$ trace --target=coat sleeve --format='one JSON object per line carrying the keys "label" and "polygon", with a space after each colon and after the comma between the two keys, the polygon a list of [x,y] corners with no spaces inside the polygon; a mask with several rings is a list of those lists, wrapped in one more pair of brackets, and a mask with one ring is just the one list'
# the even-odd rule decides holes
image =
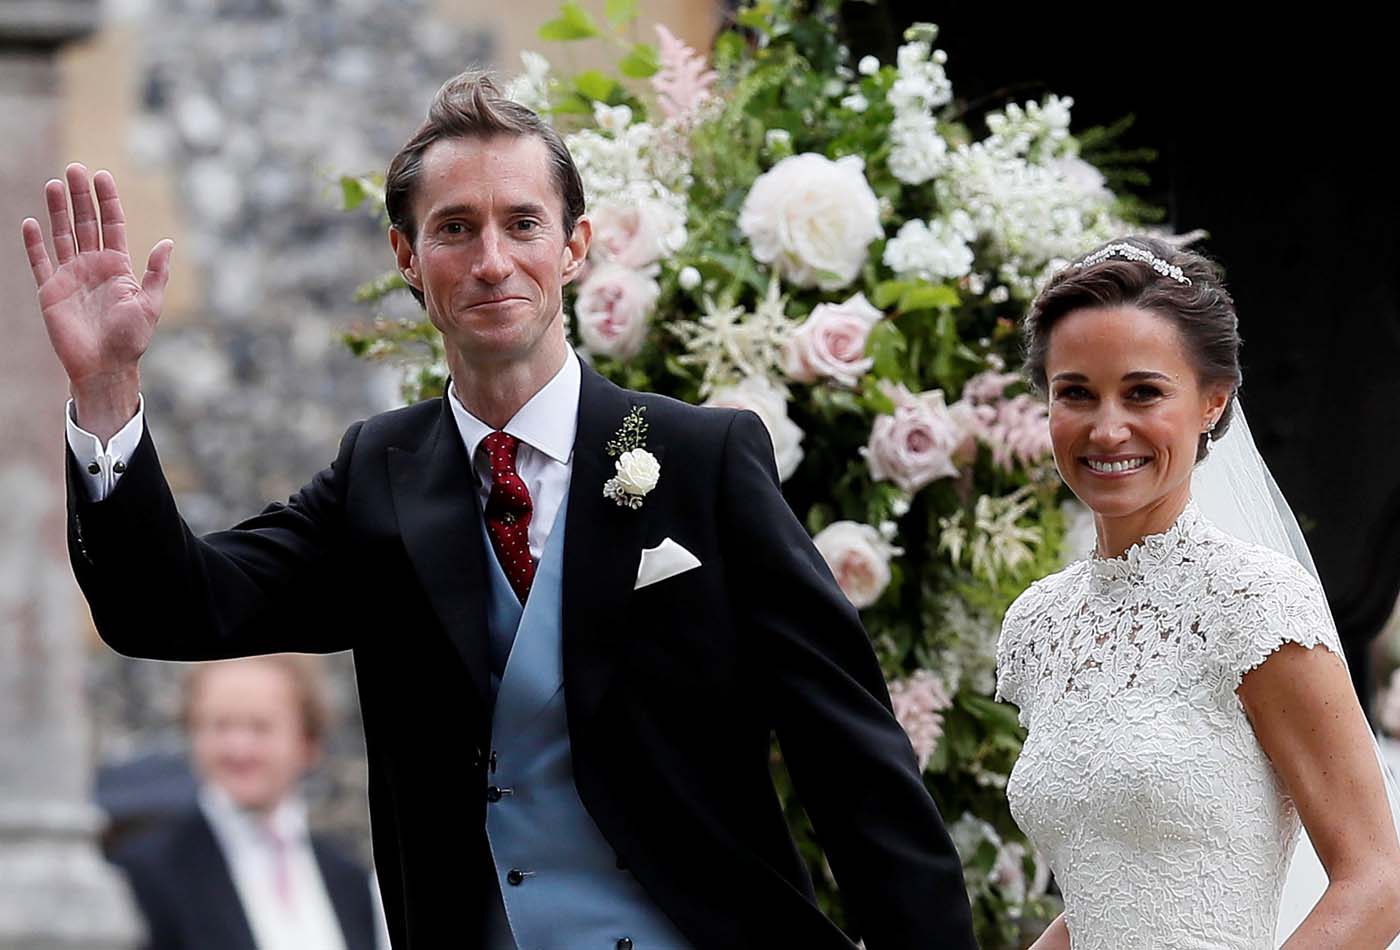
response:
{"label": "coat sleeve", "polygon": [[910,947],[976,948],[960,861],[920,773],[909,741],[894,716],[878,661],[857,613],[840,590],[826,564],[781,494],[770,439],[759,417],[743,411],[735,416],[727,435],[721,489],[721,515],[728,584],[747,634],[760,643],[767,667],[775,729],[798,794],[812,821],[864,943],[871,950]]}
{"label": "coat sleeve", "polygon": [[348,469],[360,427],[358,423],[345,434],[336,460],[289,499],[230,529],[198,538],[181,519],[148,430],[129,462],[126,473],[105,501],[91,502],[71,451],[67,453],[68,540],[71,563],[100,635],[113,649],[128,656],[168,660],[209,660],[276,652],[328,653],[351,648],[350,625],[340,622],[334,584],[346,558],[344,507]]}

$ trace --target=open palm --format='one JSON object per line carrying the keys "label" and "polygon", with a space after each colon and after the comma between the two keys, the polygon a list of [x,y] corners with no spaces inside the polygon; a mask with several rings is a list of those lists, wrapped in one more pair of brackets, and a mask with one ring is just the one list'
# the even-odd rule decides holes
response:
{"label": "open palm", "polygon": [[[50,343],[75,387],[86,381],[133,372],[149,344],[161,311],[172,246],[167,240],[155,245],[142,279],[135,276],[126,245],[124,216],[112,176],[100,171],[96,177],[97,206],[93,203],[87,171],[79,164],[67,169],[67,184],[51,180],[45,190],[57,267],[49,257],[38,221],[26,219],[22,231]],[[70,194],[73,220],[69,224]]]}

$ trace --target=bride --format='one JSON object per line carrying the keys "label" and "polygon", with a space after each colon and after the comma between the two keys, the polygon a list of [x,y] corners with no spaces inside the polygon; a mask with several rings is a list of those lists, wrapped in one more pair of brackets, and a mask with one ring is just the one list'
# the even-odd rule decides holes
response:
{"label": "bride", "polygon": [[1129,950],[1135,948],[1262,950],[1273,948],[1283,886],[1302,822],[1328,875],[1321,898],[1283,945],[1287,948],[1385,948],[1400,931],[1400,845],[1367,723],[1355,697],[1323,591],[1300,561],[1218,529],[1192,499],[1192,473],[1231,425],[1240,379],[1236,315],[1217,268],[1204,258],[1154,239],[1133,238],[1104,246],[1056,275],[1033,305],[1026,321],[1028,371],[1049,402],[1054,457],[1065,482],[1096,516],[1097,555],[1034,584],[1008,610],[998,648],[998,695],[1018,706],[1028,737],[1007,789],[1014,816],[1055,872],[1066,906],[1032,950]]}

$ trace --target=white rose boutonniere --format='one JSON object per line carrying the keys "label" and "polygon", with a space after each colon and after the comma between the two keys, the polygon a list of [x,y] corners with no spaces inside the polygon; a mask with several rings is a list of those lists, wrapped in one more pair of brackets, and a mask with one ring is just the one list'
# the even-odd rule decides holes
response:
{"label": "white rose boutonniere", "polygon": [[623,507],[635,510],[640,508],[646,495],[656,487],[660,477],[660,464],[656,457],[645,448],[646,423],[644,419],[645,407],[634,407],[625,419],[619,432],[606,446],[608,454],[615,457],[615,475],[604,484],[603,495]]}

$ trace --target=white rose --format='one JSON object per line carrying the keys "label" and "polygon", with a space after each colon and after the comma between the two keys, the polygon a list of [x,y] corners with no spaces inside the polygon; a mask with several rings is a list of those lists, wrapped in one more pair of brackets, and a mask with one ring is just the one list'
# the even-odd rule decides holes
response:
{"label": "white rose", "polygon": [[620,360],[630,359],[640,351],[647,335],[649,320],[659,295],[659,287],[655,280],[646,274],[611,263],[601,263],[593,267],[580,289],[575,308],[580,336],[585,347],[592,353]]}
{"label": "white rose", "polygon": [[863,162],[855,155],[833,161],[813,152],[785,158],[755,181],[740,212],[739,227],[750,242],[755,260],[773,266],[783,278],[798,286],[835,290],[850,285],[865,261],[868,246],[883,234],[879,219],[879,204],[863,173]]}
{"label": "white rose", "polygon": [[957,470],[953,458],[965,437],[965,433],[945,404],[942,391],[934,390],[915,395],[901,385],[884,389],[896,403],[893,413],[878,416],[873,425],[868,445],[863,450],[873,479],[892,481],[905,492],[913,493],[936,479],[957,476]]}
{"label": "white rose", "polygon": [[840,588],[854,606],[861,610],[876,602],[889,584],[891,577],[889,562],[894,551],[882,538],[874,527],[852,521],[838,521],[826,527],[814,537],[813,542],[830,568]]}
{"label": "white rose", "polygon": [[858,293],[842,304],[818,304],[789,340],[786,349],[786,371],[793,380],[810,383],[826,377],[841,385],[852,387],[858,385],[861,376],[873,366],[874,360],[865,355],[865,345],[871,329],[884,317],[883,313],[871,305],[862,293]]}
{"label": "white rose", "polygon": [[736,385],[718,388],[703,405],[753,410],[765,424],[773,443],[776,465],[780,479],[785,481],[795,472],[803,457],[801,445],[805,433],[788,418],[786,396],[780,388],[764,377],[751,376]]}
{"label": "white rose", "polygon": [[619,486],[625,493],[636,496],[642,496],[654,489],[659,480],[660,466],[656,458],[645,449],[637,448],[623,453],[616,461],[616,479]]}

